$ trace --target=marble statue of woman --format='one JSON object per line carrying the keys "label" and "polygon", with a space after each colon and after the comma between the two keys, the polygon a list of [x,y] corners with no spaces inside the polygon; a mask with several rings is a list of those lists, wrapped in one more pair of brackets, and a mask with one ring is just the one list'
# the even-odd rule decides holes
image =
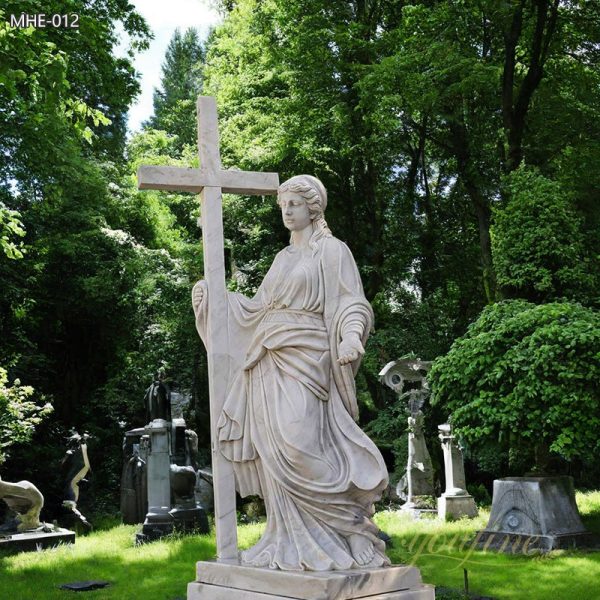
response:
{"label": "marble statue of woman", "polygon": [[[243,357],[233,374],[218,425],[219,448],[233,464],[237,488],[242,496],[256,494],[264,498],[267,514],[266,530],[258,543],[242,554],[242,564],[286,570],[341,570],[388,565],[383,543],[378,537],[378,529],[371,520],[373,505],[387,485],[387,470],[378,449],[356,424],[357,406],[354,380],[373,321],[373,312],[365,297],[356,264],[348,247],[332,235],[323,216],[328,198],[323,184],[313,176],[299,175],[281,184],[277,194],[285,227],[291,232],[290,244],[279,252],[253,299],[237,293],[228,293],[229,326],[230,346]],[[193,301],[198,331],[205,340],[208,296],[204,280],[194,286]]]}

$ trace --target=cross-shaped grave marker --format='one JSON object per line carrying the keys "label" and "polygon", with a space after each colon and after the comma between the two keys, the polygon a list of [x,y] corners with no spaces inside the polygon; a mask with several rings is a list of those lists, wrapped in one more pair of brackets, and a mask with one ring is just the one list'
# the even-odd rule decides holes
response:
{"label": "cross-shaped grave marker", "polygon": [[221,165],[217,113],[215,97],[201,96],[197,100],[199,169],[155,166],[140,166],[137,173],[139,189],[200,192],[204,262],[204,274],[208,289],[208,321],[207,345],[209,380],[211,437],[217,554],[219,559],[237,559],[236,503],[234,475],[232,465],[220,452],[216,427],[225,400],[230,372],[230,355],[228,343],[228,314],[225,278],[223,224],[221,192],[248,195],[276,195],[279,182],[277,173],[269,173],[223,170]]}

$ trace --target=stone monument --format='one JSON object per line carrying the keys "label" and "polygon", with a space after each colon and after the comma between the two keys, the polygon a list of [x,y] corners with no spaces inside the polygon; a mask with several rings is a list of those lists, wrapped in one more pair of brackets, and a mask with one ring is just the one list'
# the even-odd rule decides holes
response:
{"label": "stone monument", "polygon": [[581,521],[575,498],[573,478],[566,476],[546,477],[511,477],[494,480],[492,507],[488,524],[485,529],[477,533],[477,547],[513,553],[520,551],[538,550],[543,551],[565,548],[585,547],[595,543],[592,534],[586,530]]}
{"label": "stone monument", "polygon": [[[208,532],[208,520],[204,508],[196,502],[195,493],[197,474],[198,441],[196,433],[186,428],[185,420],[180,417],[172,417],[171,390],[164,380],[164,373],[159,372],[146,392],[144,400],[147,418],[152,420],[143,428],[127,432],[124,446],[126,457],[122,478],[121,503],[125,523],[139,518],[141,511],[146,510],[142,531],[136,535],[136,541],[140,543],[157,539],[175,531],[194,531]],[[145,494],[147,502],[141,501],[140,494]]]}
{"label": "stone monument", "polygon": [[137,524],[143,522],[148,511],[147,473],[146,469],[147,459],[147,439],[143,439],[145,432],[145,428],[136,428],[125,433],[123,444],[124,461],[121,479],[121,488],[120,509],[124,524]]}
{"label": "stone monument", "polygon": [[68,440],[68,448],[62,462],[62,466],[65,473],[65,485],[63,493],[63,500],[62,505],[68,510],[88,529],[92,529],[92,526],[83,514],[78,510],[77,505],[79,498],[79,484],[84,478],[90,470],[90,464],[87,449],[87,441],[90,436],[85,432],[82,436],[74,430]]}
{"label": "stone monument", "polygon": [[466,481],[462,451],[455,437],[452,433],[452,428],[450,424],[443,424],[438,427],[444,457],[445,473],[445,491],[438,500],[438,516],[444,520],[454,520],[465,516],[471,518],[476,517],[478,513],[474,498],[466,491]]}
{"label": "stone monument", "polygon": [[[407,511],[414,516],[418,516],[422,513],[432,513],[435,499],[432,463],[423,432],[423,414],[421,409],[430,392],[426,378],[431,362],[421,360],[409,355],[395,361],[389,362],[379,374],[380,380],[397,393],[400,400],[407,400],[408,424],[408,458],[405,478],[407,486],[406,501],[401,510]],[[402,490],[398,490],[399,496]]]}
{"label": "stone monument", "polygon": [[75,533],[71,531],[40,522],[40,515],[44,502],[44,497],[35,485],[28,481],[21,481],[17,483],[4,482],[0,478],[0,498],[16,516],[0,526],[0,550],[20,551],[39,550],[63,544],[74,543],[75,539]]}
{"label": "stone monument", "polygon": [[[349,248],[332,236],[323,216],[328,197],[322,183],[310,176],[297,176],[278,187],[278,175],[221,170],[215,98],[200,97],[198,103],[200,170],[142,166],[138,172],[139,187],[201,192],[205,280],[195,285],[192,295],[197,327],[208,350],[217,560],[198,562],[197,580],[188,586],[188,600],[330,599],[433,600],[435,591],[422,583],[416,567],[390,566],[371,516],[373,504],[387,485],[387,473],[380,452],[355,423],[358,411],[353,378],[374,319]],[[291,233],[291,244],[279,253],[253,299],[225,289],[221,191],[245,194],[277,194],[284,223]],[[235,488],[244,496],[258,493],[265,501],[268,523],[259,543],[238,556],[235,505]]]}

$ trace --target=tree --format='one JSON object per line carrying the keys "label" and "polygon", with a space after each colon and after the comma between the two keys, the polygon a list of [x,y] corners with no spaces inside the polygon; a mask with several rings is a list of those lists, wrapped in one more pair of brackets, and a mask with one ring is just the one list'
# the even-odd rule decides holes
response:
{"label": "tree", "polygon": [[52,412],[52,405],[47,403],[42,406],[30,399],[35,391],[29,386],[22,386],[17,379],[12,386],[8,385],[8,379],[6,370],[0,367],[0,466],[7,458],[7,449],[15,443],[28,441],[32,436],[36,425]]}
{"label": "tree", "polygon": [[182,35],[178,28],[169,43],[162,67],[161,89],[155,89],[153,99],[154,113],[145,126],[162,130],[177,136],[179,149],[185,144],[196,145],[196,123],[194,118],[195,112],[196,98],[202,92],[203,78],[202,72],[205,52],[196,29],[190,28]]}
{"label": "tree", "polygon": [[598,352],[600,341],[600,315],[597,311],[567,302],[535,305],[522,300],[511,300],[486,307],[477,321],[471,325],[464,336],[455,341],[448,353],[435,361],[429,376],[432,392],[432,402],[441,405],[451,418],[457,432],[471,447],[473,456],[490,444],[511,458],[513,471],[522,474],[534,465],[534,471],[542,472],[548,469],[551,455],[568,462],[576,458],[591,459],[600,450],[600,364]]}
{"label": "tree", "polygon": [[594,282],[586,255],[581,219],[574,209],[570,196],[559,183],[552,181],[533,171],[522,168],[511,174],[506,185],[507,203],[495,209],[492,231],[492,250],[498,283],[507,297],[522,298],[535,302],[547,302],[561,298],[584,301],[591,299]]}

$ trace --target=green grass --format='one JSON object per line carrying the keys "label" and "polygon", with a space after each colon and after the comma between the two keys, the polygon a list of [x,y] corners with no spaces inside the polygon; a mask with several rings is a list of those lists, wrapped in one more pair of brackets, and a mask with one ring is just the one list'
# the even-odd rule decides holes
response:
{"label": "green grass", "polygon": [[[209,559],[215,555],[214,536],[182,536],[137,547],[132,544],[138,527],[118,525],[77,539],[76,544],[35,553],[25,553],[0,557],[0,600],[44,600],[76,598],[95,600],[172,600],[185,597],[187,583],[194,579],[195,562],[200,559]],[[377,524],[393,537],[393,547],[389,553],[394,563],[412,563],[419,567],[426,582],[450,588],[463,588],[463,568],[468,569],[471,591],[504,600],[600,600],[600,553],[558,551],[545,556],[515,556],[471,551],[466,541],[487,522],[487,513],[474,520],[443,523],[434,520],[411,521],[392,511],[383,511],[376,515]],[[578,494],[578,504],[587,527],[600,534],[600,492]],[[112,584],[109,588],[81,594],[58,589],[59,584],[90,579],[108,580]],[[247,547],[259,538],[263,524],[239,526],[240,547]]]}

